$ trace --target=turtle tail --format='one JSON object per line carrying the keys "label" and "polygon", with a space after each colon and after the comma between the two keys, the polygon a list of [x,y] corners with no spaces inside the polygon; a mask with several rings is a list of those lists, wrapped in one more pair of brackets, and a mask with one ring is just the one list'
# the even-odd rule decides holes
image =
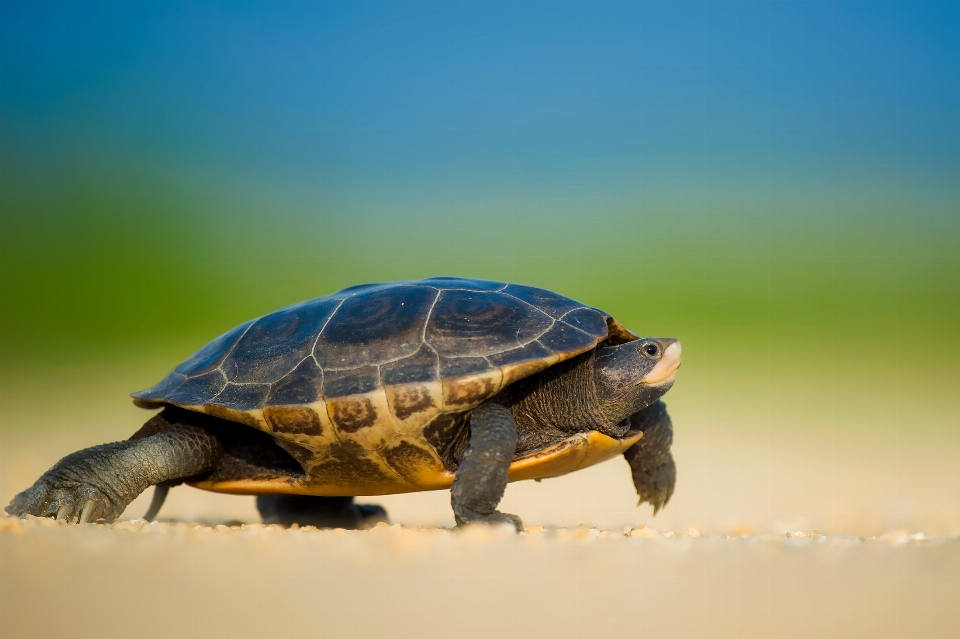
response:
{"label": "turtle tail", "polygon": [[163,482],[154,486],[155,488],[151,503],[143,519],[149,522],[154,520],[164,503],[170,488],[170,483]]}

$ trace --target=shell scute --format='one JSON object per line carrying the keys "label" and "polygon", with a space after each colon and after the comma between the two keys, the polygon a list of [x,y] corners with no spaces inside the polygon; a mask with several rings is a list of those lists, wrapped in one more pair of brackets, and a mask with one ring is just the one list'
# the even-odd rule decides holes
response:
{"label": "shell scute", "polygon": [[597,340],[602,340],[608,335],[607,315],[595,309],[587,307],[581,307],[565,314],[561,321],[591,336]]}
{"label": "shell scute", "polygon": [[215,398],[216,403],[227,408],[242,410],[248,410],[252,408],[259,408],[263,406],[270,390],[270,385],[266,384],[238,384],[228,383],[220,393]]}
{"label": "shell scute", "polygon": [[504,377],[502,386],[506,386],[526,377],[537,373],[561,361],[561,354],[548,348],[537,340],[521,348],[501,354],[488,357],[491,363],[501,368]]}
{"label": "shell scute", "polygon": [[262,411],[254,411],[240,410],[224,406],[220,404],[210,402],[200,406],[190,407],[210,415],[226,420],[244,424],[263,431],[270,432],[268,425],[262,419]]}
{"label": "shell scute", "polygon": [[518,360],[531,361],[548,360],[556,354],[553,351],[545,346],[538,340],[533,341],[516,349],[488,356],[487,359],[493,366],[500,366],[510,364]]}
{"label": "shell scute", "polygon": [[439,358],[437,353],[428,346],[424,345],[413,354],[401,359],[383,364],[380,368],[382,383],[386,386],[415,383],[425,383],[439,380]]}
{"label": "shell scute", "polygon": [[597,338],[562,321],[556,323],[552,328],[537,340],[546,348],[552,352],[566,353],[581,352],[589,349],[596,345]]}
{"label": "shell scute", "polygon": [[255,320],[251,320],[242,324],[218,337],[200,349],[173,370],[175,372],[190,377],[204,374],[218,368],[222,362],[230,353],[232,349]]}
{"label": "shell scute", "polygon": [[423,384],[413,384],[384,386],[389,406],[392,412],[397,419],[403,422],[417,421],[416,416],[425,413],[436,413],[441,409],[442,405],[441,397],[442,391],[437,383]]}
{"label": "shell scute", "polygon": [[266,400],[266,405],[283,405],[310,404],[318,400],[322,397],[324,381],[324,374],[312,357],[307,357],[297,365],[294,370],[273,384],[269,395]]}
{"label": "shell scute", "polygon": [[304,435],[319,437],[323,435],[323,425],[320,417],[313,408],[297,405],[291,406],[267,406],[263,412],[265,420],[270,424],[272,432],[278,436],[287,435]]}
{"label": "shell scute", "polygon": [[493,368],[487,372],[464,377],[452,378],[444,378],[443,383],[443,397],[444,409],[448,411],[457,410],[467,410],[475,407],[488,398],[493,396],[502,388],[503,376],[502,370],[498,368]]}
{"label": "shell scute", "polygon": [[442,476],[445,471],[443,464],[436,452],[429,446],[419,442],[412,442],[407,439],[401,439],[400,441],[379,451],[380,455],[386,464],[401,477],[415,486],[427,486],[438,476]]}
{"label": "shell scute", "polygon": [[336,398],[367,393],[371,392],[380,386],[379,370],[377,366],[368,365],[348,370],[327,370],[324,374],[324,397],[329,398]]}
{"label": "shell scute", "polygon": [[495,368],[487,358],[479,357],[457,357],[455,358],[442,358],[440,361],[440,375],[441,379],[446,379],[463,377],[488,372]]}
{"label": "shell scute", "polygon": [[371,398],[360,396],[352,396],[344,399],[331,399],[327,401],[327,405],[330,417],[338,431],[343,434],[354,433],[362,429],[371,427],[375,425],[379,416],[378,412]]}
{"label": "shell scute", "polygon": [[159,403],[163,402],[174,396],[179,388],[187,381],[187,377],[174,371],[169,374],[155,386],[147,390],[132,395],[135,404],[144,408],[153,408],[157,407]]}
{"label": "shell scute", "polygon": [[185,405],[202,403],[219,394],[225,387],[227,383],[226,378],[218,368],[210,372],[186,379],[175,391],[164,397],[162,401],[168,401],[175,404]]}
{"label": "shell scute", "polygon": [[283,309],[256,320],[239,340],[225,359],[221,366],[230,381],[236,383],[272,383],[290,372],[298,362],[310,355],[318,332],[337,309],[339,302],[334,300],[318,299]]}
{"label": "shell scute", "polygon": [[430,287],[397,286],[392,288],[380,288],[355,295],[344,300],[337,312],[335,320],[328,324],[317,340],[314,355],[323,368],[351,368],[364,365],[377,365],[390,360],[394,360],[414,354],[420,346],[423,329],[430,308],[436,299],[438,292]]}
{"label": "shell scute", "polygon": [[325,454],[314,459],[307,466],[307,471],[314,484],[327,489],[323,494],[335,495],[382,494],[383,487],[403,482],[376,454],[352,447],[332,446]]}
{"label": "shell scute", "polygon": [[551,326],[553,320],[544,313],[510,296],[494,292],[478,292],[458,290],[444,290],[437,301],[430,319],[426,327],[426,341],[443,357],[485,356],[513,349],[536,337]]}
{"label": "shell scute", "polygon": [[557,319],[574,309],[583,308],[582,304],[573,300],[546,290],[517,284],[508,284],[503,292],[531,305],[553,318]]}

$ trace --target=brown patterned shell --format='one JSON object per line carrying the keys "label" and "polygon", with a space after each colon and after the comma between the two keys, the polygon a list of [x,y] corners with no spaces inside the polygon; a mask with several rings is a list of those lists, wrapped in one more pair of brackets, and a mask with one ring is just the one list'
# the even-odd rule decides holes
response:
{"label": "brown patterned shell", "polygon": [[620,343],[637,338],[606,313],[548,291],[520,285],[456,278],[433,278],[427,280],[358,286],[276,311],[235,328],[198,351],[154,387],[132,395],[139,406],[170,404],[253,426],[271,435],[305,467],[306,477],[295,485],[233,482],[202,487],[229,492],[296,492],[333,495],[385,494],[443,487],[451,477],[440,461],[440,452],[471,410],[509,384],[593,348],[601,342]]}

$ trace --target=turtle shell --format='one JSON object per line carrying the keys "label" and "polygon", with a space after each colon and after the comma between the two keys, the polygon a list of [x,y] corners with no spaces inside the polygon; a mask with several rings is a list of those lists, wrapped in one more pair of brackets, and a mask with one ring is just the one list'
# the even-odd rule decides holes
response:
{"label": "turtle shell", "polygon": [[[441,488],[452,484],[453,473],[440,462],[443,449],[453,438],[471,410],[509,384],[596,347],[600,342],[621,343],[637,338],[606,313],[546,290],[514,284],[448,277],[358,286],[282,309],[236,327],[199,350],[154,387],[132,395],[139,406],[150,408],[167,404],[205,413],[266,431],[304,467],[305,476],[300,479],[207,481],[195,485],[217,491],[241,493],[288,492],[323,495],[372,495]],[[612,456],[636,440],[613,440],[594,433],[576,437],[513,462],[511,480],[562,473]]]}

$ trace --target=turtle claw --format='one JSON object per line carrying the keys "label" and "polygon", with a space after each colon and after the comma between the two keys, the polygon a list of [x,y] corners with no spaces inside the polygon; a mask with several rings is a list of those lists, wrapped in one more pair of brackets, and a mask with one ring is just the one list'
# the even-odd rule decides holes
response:
{"label": "turtle claw", "polygon": [[[72,482],[63,482],[57,485],[55,478],[42,477],[33,486],[14,497],[5,510],[9,515],[22,517],[29,515],[54,518],[58,521],[65,521],[69,523],[87,523],[100,519],[113,520],[120,514],[106,496],[96,488],[87,484]],[[79,509],[77,504],[83,504]]]}
{"label": "turtle claw", "polygon": [[94,500],[88,499],[85,503],[82,509],[79,519],[79,523],[83,524],[88,523],[92,521],[92,517],[95,510],[96,504]]}
{"label": "turtle claw", "polygon": [[653,512],[653,516],[657,515],[659,511],[663,509],[669,501],[673,492],[673,483],[664,484],[655,482],[651,482],[646,491],[640,493],[640,497],[638,502],[638,506],[646,502],[652,506]]}
{"label": "turtle claw", "polygon": [[488,519],[483,522],[487,524],[498,525],[511,524],[517,533],[522,533],[524,530],[522,520],[518,516],[497,511]]}
{"label": "turtle claw", "polygon": [[652,498],[650,502],[653,509],[653,516],[656,516],[658,513],[667,503],[669,501],[670,495],[664,495],[662,492],[659,497],[654,499]]}
{"label": "turtle claw", "polygon": [[676,468],[671,456],[667,461],[651,472],[634,472],[634,481],[639,497],[638,506],[646,502],[652,506],[654,516],[667,505],[673,494],[676,481]]}
{"label": "turtle claw", "polygon": [[465,520],[458,517],[458,528],[479,524],[490,526],[499,526],[507,524],[513,527],[518,534],[524,531],[521,519],[515,515],[495,511],[488,515],[478,515]]}

